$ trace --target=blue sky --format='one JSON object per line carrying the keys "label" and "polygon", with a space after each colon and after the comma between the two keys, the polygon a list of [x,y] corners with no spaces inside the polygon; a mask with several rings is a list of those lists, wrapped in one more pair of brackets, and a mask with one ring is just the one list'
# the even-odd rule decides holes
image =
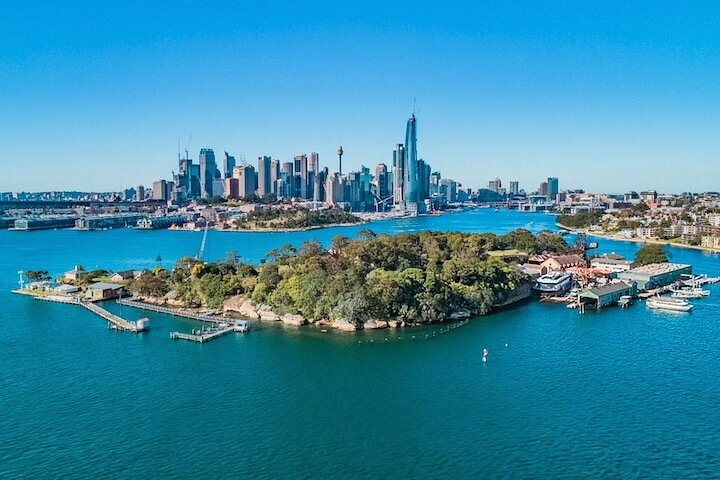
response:
{"label": "blue sky", "polygon": [[337,2],[157,2],[126,6],[115,2],[9,2],[0,20],[0,130],[2,141],[0,191],[61,189],[112,190],[168,177],[176,165],[178,137],[184,147],[191,134],[190,150],[195,159],[202,146],[254,160],[261,154],[289,161],[294,153],[318,151],[322,164],[336,165],[335,148],[343,142],[345,169],[391,161],[392,144],[403,141],[406,120],[417,97],[418,154],[443,173],[474,189],[495,177],[520,180],[522,188],[533,190],[546,176],[558,176],[562,187],[615,192],[656,187],[659,191],[720,190],[720,5],[716,2],[520,2]]}

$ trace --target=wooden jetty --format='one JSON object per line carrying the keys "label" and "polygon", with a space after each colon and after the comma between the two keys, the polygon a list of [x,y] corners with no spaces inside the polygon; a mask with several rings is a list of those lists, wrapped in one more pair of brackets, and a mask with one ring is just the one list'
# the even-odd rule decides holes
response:
{"label": "wooden jetty", "polygon": [[196,333],[194,330],[192,334],[190,334],[179,332],[170,332],[170,339],[179,339],[201,343],[213,340],[232,332],[246,332],[248,328],[248,321],[241,320],[231,324],[221,324],[217,327],[206,330],[202,330]]}
{"label": "wooden jetty", "polygon": [[[109,328],[116,330],[138,333],[148,330],[146,324],[149,319],[143,318],[134,322],[126,320],[89,301],[76,296],[50,295],[35,295],[27,294],[38,300],[77,305],[84,307],[107,321]],[[13,293],[26,293],[18,291]]]}
{"label": "wooden jetty", "polygon": [[219,324],[224,324],[229,321],[225,318],[213,315],[166,307],[138,301],[132,298],[127,299],[118,299],[117,302],[122,305],[175,316],[192,319],[194,320]]}

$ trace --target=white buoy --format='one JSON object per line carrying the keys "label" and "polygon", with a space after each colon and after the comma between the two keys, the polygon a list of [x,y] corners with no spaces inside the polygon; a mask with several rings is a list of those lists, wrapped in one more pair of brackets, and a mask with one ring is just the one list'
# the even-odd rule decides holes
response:
{"label": "white buoy", "polygon": [[485,348],[484,347],[482,354],[482,362],[485,363],[487,362],[488,350]]}
{"label": "white buoy", "polygon": [[506,341],[505,346],[506,347],[508,347],[508,343]]}

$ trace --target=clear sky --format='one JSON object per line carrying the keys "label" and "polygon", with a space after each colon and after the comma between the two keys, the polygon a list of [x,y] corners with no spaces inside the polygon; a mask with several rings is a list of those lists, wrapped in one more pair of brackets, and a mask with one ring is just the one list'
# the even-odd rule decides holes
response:
{"label": "clear sky", "polygon": [[286,162],[297,152],[319,151],[321,164],[336,167],[336,147],[343,142],[345,170],[390,161],[393,144],[403,141],[405,124],[417,97],[418,153],[436,169],[470,187],[486,186],[489,178],[516,179],[530,191],[548,176],[560,177],[560,187],[616,192],[654,188],[666,192],[720,190],[720,5],[717,1],[581,2],[518,1],[298,2],[209,1],[193,3],[159,0],[152,2],[5,2],[0,24],[0,133],[2,140],[0,191],[65,189],[114,190],[167,177],[176,166],[178,138],[197,161],[198,148],[207,147],[255,162],[258,155],[271,155]]}

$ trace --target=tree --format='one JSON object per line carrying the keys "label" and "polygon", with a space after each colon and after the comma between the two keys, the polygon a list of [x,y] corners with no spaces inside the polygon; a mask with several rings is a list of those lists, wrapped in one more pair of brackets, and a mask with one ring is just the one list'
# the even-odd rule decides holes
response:
{"label": "tree", "polygon": [[49,281],[51,278],[47,270],[28,270],[23,273],[28,282],[40,282]]}
{"label": "tree", "polygon": [[634,262],[634,266],[642,266],[655,263],[667,263],[668,261],[667,255],[661,245],[657,244],[647,244],[640,248],[636,254]]}

